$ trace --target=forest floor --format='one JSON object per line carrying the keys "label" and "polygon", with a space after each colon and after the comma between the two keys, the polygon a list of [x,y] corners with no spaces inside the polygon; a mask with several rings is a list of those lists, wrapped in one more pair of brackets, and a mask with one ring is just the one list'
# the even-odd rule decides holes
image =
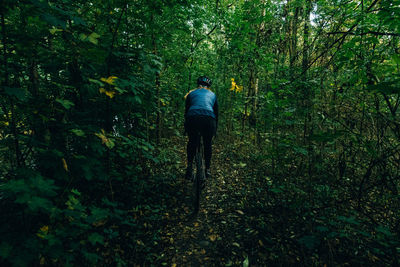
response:
{"label": "forest floor", "polygon": [[[311,206],[307,192],[307,179],[301,176],[296,177],[292,162],[279,162],[281,168],[285,169],[284,173],[272,175],[271,161],[266,151],[260,151],[254,143],[236,138],[235,140],[217,139],[213,146],[212,177],[207,182],[201,196],[200,209],[197,215],[193,216],[192,183],[184,179],[186,164],[186,138],[177,137],[160,146],[160,165],[153,172],[158,175],[147,194],[149,203],[156,201],[157,205],[150,206],[144,211],[138,211],[142,215],[136,225],[143,225],[141,239],[135,241],[141,250],[136,250],[134,257],[130,258],[132,266],[314,266],[360,266],[360,262],[375,263],[379,258],[367,252],[362,259],[353,256],[359,251],[347,250],[354,239],[363,238],[351,227],[359,225],[348,211],[350,205],[345,203],[342,207],[330,202],[327,196],[315,193],[312,198],[320,206]],[[391,260],[388,256],[385,260],[390,264]]]}
{"label": "forest floor", "polygon": [[257,230],[252,228],[253,221],[252,212],[246,208],[248,187],[244,178],[244,163],[236,163],[228,155],[223,144],[217,141],[213,146],[212,176],[202,193],[199,213],[195,216],[192,215],[191,182],[184,181],[184,172],[186,164],[186,154],[184,141],[180,140],[180,155],[182,172],[171,188],[176,192],[175,197],[171,202],[176,204],[170,207],[170,211],[165,213],[163,225],[160,233],[162,242],[163,251],[159,259],[161,264],[167,266],[248,266],[250,262],[255,265],[254,259],[249,259],[250,255],[257,255],[258,266],[261,261],[265,262],[265,248],[262,240],[257,238],[259,234]]}

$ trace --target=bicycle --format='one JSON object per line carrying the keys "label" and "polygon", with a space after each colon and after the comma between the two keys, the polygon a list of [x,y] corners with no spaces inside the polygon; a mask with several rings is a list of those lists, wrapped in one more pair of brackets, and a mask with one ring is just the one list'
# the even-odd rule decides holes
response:
{"label": "bicycle", "polygon": [[196,170],[195,174],[193,178],[193,191],[192,191],[194,195],[193,199],[194,201],[194,215],[195,213],[196,215],[199,210],[200,202],[201,190],[203,189],[205,181],[205,167],[204,152],[203,139],[200,133],[199,135],[199,140],[196,147],[195,162]]}

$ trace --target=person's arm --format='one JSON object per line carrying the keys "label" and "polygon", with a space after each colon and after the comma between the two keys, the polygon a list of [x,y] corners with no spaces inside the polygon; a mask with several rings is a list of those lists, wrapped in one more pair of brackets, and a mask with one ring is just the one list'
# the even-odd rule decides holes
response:
{"label": "person's arm", "polygon": [[185,99],[185,112],[184,114],[186,119],[186,115],[190,107],[190,98],[188,94]]}
{"label": "person's arm", "polygon": [[188,93],[185,97],[185,105],[184,120],[184,133],[182,134],[186,135],[187,131],[186,126],[186,115],[190,107],[190,99]]}
{"label": "person's arm", "polygon": [[217,98],[215,98],[215,102],[213,108],[216,119],[216,131],[218,127],[218,103]]}

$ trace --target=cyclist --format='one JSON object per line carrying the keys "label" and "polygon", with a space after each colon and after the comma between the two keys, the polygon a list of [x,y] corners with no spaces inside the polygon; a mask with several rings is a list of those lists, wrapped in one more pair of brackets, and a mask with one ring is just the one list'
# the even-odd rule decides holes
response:
{"label": "cyclist", "polygon": [[218,104],[216,95],[210,89],[212,82],[207,76],[202,76],[197,79],[198,88],[190,91],[185,97],[185,131],[188,135],[189,139],[187,145],[187,162],[186,179],[192,179],[192,165],[196,150],[196,145],[199,141],[200,135],[203,137],[206,172],[206,178],[209,179],[211,175],[210,168],[212,152],[212,139],[216,133],[218,121]]}

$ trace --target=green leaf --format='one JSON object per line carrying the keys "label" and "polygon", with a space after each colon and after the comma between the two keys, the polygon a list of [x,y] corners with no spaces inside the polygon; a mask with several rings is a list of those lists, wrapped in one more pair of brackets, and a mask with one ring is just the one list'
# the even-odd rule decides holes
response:
{"label": "green leaf", "polygon": [[56,101],[57,102],[61,104],[65,109],[69,109],[76,104],[74,104],[74,103],[68,100],[61,99],[57,98]]}
{"label": "green leaf", "polygon": [[28,208],[32,211],[49,211],[53,206],[51,202],[47,199],[41,197],[33,196],[28,202]]}
{"label": "green leaf", "polygon": [[306,235],[308,236],[304,236],[298,240],[299,243],[306,246],[308,249],[312,250],[317,247],[320,242],[320,241],[316,236],[310,235]]}
{"label": "green leaf", "polygon": [[79,39],[82,41],[88,41],[96,45],[98,44],[98,39],[100,36],[100,35],[94,32],[88,35],[82,33],[79,35]]}
{"label": "green leaf", "polygon": [[42,210],[46,211],[50,210],[54,206],[50,200],[56,195],[56,191],[58,187],[54,185],[54,181],[50,179],[46,179],[38,174],[31,171],[26,171],[26,173],[22,173],[23,177],[18,179],[14,179],[9,181],[3,185],[4,195],[13,199],[15,199],[15,203],[17,203],[25,205],[32,211]]}
{"label": "green leaf", "polygon": [[297,146],[293,147],[294,151],[301,154],[306,155],[308,154],[308,152],[305,148],[299,147],[295,147]]}
{"label": "green leaf", "polygon": [[97,233],[91,233],[88,237],[89,242],[93,245],[97,244],[95,243],[104,244],[104,237]]}
{"label": "green leaf", "polygon": [[142,101],[140,97],[136,95],[134,98],[136,102],[136,103],[141,104],[142,104]]}
{"label": "green leaf", "polygon": [[277,187],[271,188],[270,191],[274,193],[282,193],[283,192],[282,188],[283,190],[283,186],[279,186]]}
{"label": "green leaf", "polygon": [[381,226],[381,225],[377,227],[376,230],[376,231],[381,233],[387,236],[391,236],[393,235],[387,227],[383,226]]}
{"label": "green leaf", "polygon": [[27,92],[26,90],[21,88],[11,87],[4,86],[3,88],[5,92],[7,95],[16,97],[17,99],[22,101],[27,99]]}
{"label": "green leaf", "polygon": [[87,39],[87,35],[82,33],[79,34],[79,38],[81,41],[85,41]]}
{"label": "green leaf", "polygon": [[75,16],[71,17],[71,18],[73,22],[74,23],[78,25],[86,26],[87,25],[86,21],[79,17],[76,17]]}
{"label": "green leaf", "polygon": [[112,149],[115,145],[114,141],[110,138],[109,137],[105,143],[106,145],[109,149]]}
{"label": "green leaf", "polygon": [[87,37],[89,42],[90,42],[96,45],[98,44],[98,39],[100,36],[100,35],[94,32],[92,33]]}
{"label": "green leaf", "polygon": [[10,253],[12,250],[12,246],[9,244],[3,241],[0,245],[0,257],[4,259],[7,259],[9,257]]}
{"label": "green leaf", "polygon": [[393,62],[394,61],[396,64],[400,64],[400,55],[399,54],[396,54],[392,55]]}
{"label": "green leaf", "polygon": [[59,26],[64,29],[66,29],[66,21],[60,19],[50,14],[47,13],[42,15],[42,19],[47,22],[51,25],[56,26],[56,27]]}
{"label": "green leaf", "polygon": [[101,81],[94,79],[89,78],[88,80],[91,82],[96,84],[100,86],[104,86],[104,82],[103,84]]}
{"label": "green leaf", "polygon": [[338,220],[349,223],[355,225],[359,225],[360,223],[355,219],[356,218],[352,216],[350,217],[340,216],[336,217],[338,218]]}
{"label": "green leaf", "polygon": [[394,79],[388,80],[378,83],[379,84],[369,85],[366,88],[366,89],[373,92],[378,92],[390,95],[391,94],[400,94],[400,78],[396,78]]}
{"label": "green leaf", "polygon": [[82,137],[80,136],[85,136],[85,132],[79,129],[71,129],[70,131],[76,135]]}
{"label": "green leaf", "polygon": [[243,262],[243,267],[248,267],[249,265],[249,259],[247,255],[245,259]]}
{"label": "green leaf", "polygon": [[328,232],[329,230],[330,229],[324,226],[317,226],[316,229],[317,231],[322,232]]}
{"label": "green leaf", "polygon": [[110,211],[107,209],[95,207],[94,206],[91,210],[93,216],[98,220],[106,218],[110,215]]}
{"label": "green leaf", "polygon": [[76,189],[71,189],[71,193],[75,194],[75,195],[79,196],[82,194]]}
{"label": "green leaf", "polygon": [[92,264],[88,264],[90,265],[96,265],[95,263],[99,261],[101,258],[100,256],[95,253],[91,253],[86,251],[83,251],[82,253],[87,261]]}
{"label": "green leaf", "polygon": [[53,29],[49,29],[50,32],[53,36],[56,32],[60,32],[64,30],[63,29],[51,28]]}

